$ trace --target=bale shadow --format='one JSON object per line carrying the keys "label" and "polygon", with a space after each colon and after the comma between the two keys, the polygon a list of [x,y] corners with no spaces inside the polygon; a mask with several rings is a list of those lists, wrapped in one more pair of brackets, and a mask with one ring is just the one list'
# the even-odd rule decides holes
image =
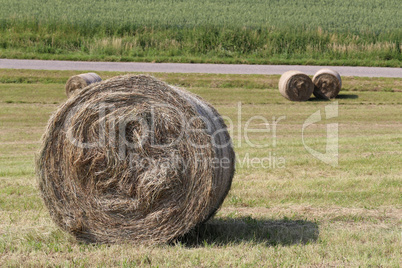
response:
{"label": "bale shadow", "polygon": [[304,244],[316,241],[319,235],[319,229],[317,223],[301,220],[258,220],[251,217],[243,217],[234,219],[215,219],[197,227],[188,234],[178,239],[179,242],[188,247],[201,247],[209,245],[216,245],[239,244],[245,242],[263,243],[267,246],[283,245]]}
{"label": "bale shadow", "polygon": [[[335,99],[356,99],[360,96],[353,94],[341,94],[337,96],[336,95]],[[321,99],[316,97],[312,97],[307,100],[310,102],[328,102],[332,100],[328,99]]]}
{"label": "bale shadow", "polygon": [[356,99],[360,96],[353,94],[341,94],[337,96],[336,99]]}
{"label": "bale shadow", "polygon": [[329,99],[323,99],[315,97],[311,97],[306,101],[313,102],[328,102],[331,100]]}

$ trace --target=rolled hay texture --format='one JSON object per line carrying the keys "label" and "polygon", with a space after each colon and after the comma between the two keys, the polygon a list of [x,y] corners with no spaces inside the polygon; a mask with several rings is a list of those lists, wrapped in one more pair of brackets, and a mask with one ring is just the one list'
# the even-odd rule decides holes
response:
{"label": "rolled hay texture", "polygon": [[313,80],[314,86],[314,90],[313,94],[318,98],[323,99],[331,99],[336,97],[339,93],[341,89],[342,85],[341,77],[339,73],[333,70],[329,69],[321,69],[314,75]]}
{"label": "rolled hay texture", "polygon": [[230,188],[234,172],[234,153],[229,135],[221,117],[213,107],[197,96],[184,90],[170,86],[152,77],[140,75],[136,76],[121,76],[88,86],[67,100],[49,120],[36,166],[42,196],[51,216],[58,226],[72,234],[80,241],[101,243],[132,242],[150,244],[167,242],[183,235],[199,224],[209,219],[221,205]]}
{"label": "rolled hay texture", "polygon": [[65,89],[67,97],[69,97],[77,90],[82,89],[94,83],[101,82],[102,80],[100,76],[95,73],[84,73],[86,74],[82,74],[70,77],[67,82],[65,86]]}
{"label": "rolled hay texture", "polygon": [[309,99],[312,94],[314,89],[314,85],[310,77],[303,73],[299,71],[288,71],[283,74],[280,79],[279,84],[279,90],[282,95],[289,100],[294,101],[305,101]]}

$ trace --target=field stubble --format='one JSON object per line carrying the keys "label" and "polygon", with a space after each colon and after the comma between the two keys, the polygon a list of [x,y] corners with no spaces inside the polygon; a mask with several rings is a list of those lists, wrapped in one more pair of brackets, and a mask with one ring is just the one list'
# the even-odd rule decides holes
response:
{"label": "field stubble", "polygon": [[[305,150],[301,136],[302,123],[313,113],[319,110],[323,113],[328,102],[312,99],[304,103],[293,103],[284,99],[277,90],[278,76],[250,75],[170,74],[153,74],[169,83],[185,87],[212,103],[233,127],[232,135],[238,160],[237,171],[232,188],[217,216],[206,225],[171,245],[148,247],[137,245],[92,245],[80,244],[57,228],[51,220],[40,198],[34,173],[34,156],[39,147],[39,141],[49,117],[64,100],[64,82],[77,71],[44,71],[0,70],[0,264],[5,265],[132,266],[139,265],[162,266],[291,266],[330,266],[349,265],[353,266],[380,265],[398,267],[402,256],[400,250],[402,217],[401,182],[401,131],[402,79],[369,78],[344,78],[344,90],[336,100],[339,104],[339,116],[313,125],[305,131],[305,144],[319,151],[325,151],[326,123],[339,123],[339,166],[331,167],[316,159]],[[260,115],[272,122],[272,118],[287,117],[278,122],[275,139],[271,133],[249,133],[248,137],[253,144],[264,143],[270,145],[263,149],[253,147],[247,143],[244,131],[239,137],[238,126],[244,126],[253,115]],[[283,167],[248,166],[244,159],[262,159],[270,155],[285,160]],[[100,72],[102,79],[118,75],[114,73]],[[257,119],[249,126],[261,128],[261,123]],[[242,116],[238,119],[239,102],[241,102]]]}

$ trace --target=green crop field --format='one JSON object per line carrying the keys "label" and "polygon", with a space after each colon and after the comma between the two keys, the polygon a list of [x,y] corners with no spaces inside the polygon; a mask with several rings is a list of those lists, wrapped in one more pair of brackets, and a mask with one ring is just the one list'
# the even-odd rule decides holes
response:
{"label": "green crop field", "polygon": [[[231,190],[218,214],[204,226],[182,239],[170,244],[149,247],[129,244],[103,245],[80,244],[55,226],[41,200],[34,171],[34,159],[49,116],[65,101],[64,84],[69,77],[78,72],[66,71],[0,70],[0,266],[55,266],[106,267],[113,266],[132,267],[139,266],[162,267],[223,267],[300,266],[307,267],[370,266],[397,267],[401,266],[402,182],[402,78],[343,78],[343,89],[337,99],[330,101],[319,101],[314,98],[302,103],[289,102],[279,94],[277,87],[279,76],[251,75],[170,74],[153,74],[157,77],[171,84],[185,87],[212,103],[225,118],[232,136],[237,157],[237,169]],[[338,104],[338,116],[318,122],[305,129],[304,136],[305,145],[319,152],[325,152],[327,124],[339,124],[339,165],[330,166],[313,157],[303,145],[302,128],[308,117],[319,110],[325,119],[326,106]],[[243,130],[250,118],[256,115],[266,118],[271,127],[277,120],[275,136],[270,132],[250,132],[247,137]],[[264,122],[256,120],[249,126],[260,130]],[[268,143],[268,147],[262,148],[252,147],[246,138],[253,144]],[[101,77],[106,79],[119,73],[100,72]],[[265,161],[263,166],[252,159]]]}
{"label": "green crop field", "polygon": [[24,58],[123,61],[246,63],[347,65],[386,66],[400,67],[402,59],[402,13],[399,0],[363,0],[349,1],[345,0],[255,1],[238,0],[202,1],[172,1],[168,0],[150,1],[129,1],[125,0],[105,1],[54,0],[50,1],[26,0],[15,1],[7,0],[0,0],[0,58]]}

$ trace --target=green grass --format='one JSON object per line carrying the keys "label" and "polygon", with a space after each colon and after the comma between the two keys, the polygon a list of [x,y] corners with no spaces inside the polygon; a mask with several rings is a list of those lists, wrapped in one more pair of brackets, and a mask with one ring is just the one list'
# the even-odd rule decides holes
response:
{"label": "green grass", "polygon": [[243,0],[229,1],[170,1],[166,0],[152,1],[68,1],[55,0],[51,1],[24,0],[20,1],[0,0],[0,58],[22,58],[78,60],[184,62],[244,63],[259,64],[309,64],[334,65],[401,66],[402,17],[399,13],[400,5],[398,0],[383,1],[379,0],[339,1],[330,0],[326,1],[308,0],[291,2],[283,0],[273,1],[247,1]]}
{"label": "green grass", "polygon": [[[252,75],[179,74],[153,74],[174,85],[184,86],[213,104],[226,119],[232,136],[238,161],[232,188],[221,209],[212,221],[174,244],[149,247],[125,244],[115,245],[89,245],[77,243],[71,236],[62,232],[55,226],[41,200],[34,172],[34,159],[49,116],[65,101],[64,84],[68,77],[78,72],[63,71],[0,70],[0,266],[138,266],[167,267],[192,266],[201,267],[318,266],[375,266],[398,267],[402,258],[400,249],[402,217],[401,181],[402,103],[402,78],[343,78],[344,89],[338,99],[339,116],[313,125],[305,130],[305,143],[318,151],[325,151],[326,123],[339,123],[339,166],[330,167],[308,153],[302,144],[301,129],[304,121],[318,109],[324,114],[325,106],[331,103],[314,99],[303,103],[288,102],[277,91],[278,76]],[[252,143],[269,143],[268,148],[260,149],[247,145],[243,128],[248,120],[255,115],[265,116],[271,124],[274,117],[286,116],[277,126],[275,145],[272,133],[249,133]],[[247,156],[251,159],[268,157],[270,153],[278,160],[283,157],[284,165],[267,168],[248,166],[241,163]],[[242,118],[238,121],[237,106],[242,101]],[[102,78],[112,77],[119,73],[100,72]],[[261,128],[260,122],[255,120],[252,127]],[[238,125],[243,130],[240,136]]]}

